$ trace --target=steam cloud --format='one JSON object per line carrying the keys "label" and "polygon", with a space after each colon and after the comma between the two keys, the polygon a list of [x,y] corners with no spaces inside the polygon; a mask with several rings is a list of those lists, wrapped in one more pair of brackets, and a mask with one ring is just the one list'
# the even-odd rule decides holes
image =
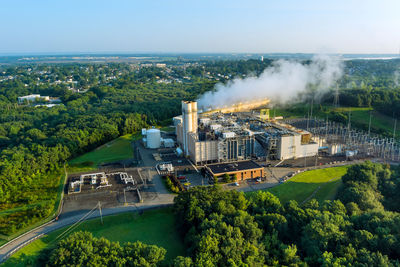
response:
{"label": "steam cloud", "polygon": [[308,65],[296,61],[278,60],[272,66],[268,68],[258,77],[250,77],[243,79],[237,78],[225,84],[217,84],[215,90],[206,93],[199,98],[198,104],[201,109],[218,108],[231,105],[236,103],[263,99],[268,98],[275,102],[285,102],[295,99],[301,94],[307,92],[312,91],[315,97],[319,96],[331,87],[342,75],[342,61],[337,58],[325,56],[315,56]]}

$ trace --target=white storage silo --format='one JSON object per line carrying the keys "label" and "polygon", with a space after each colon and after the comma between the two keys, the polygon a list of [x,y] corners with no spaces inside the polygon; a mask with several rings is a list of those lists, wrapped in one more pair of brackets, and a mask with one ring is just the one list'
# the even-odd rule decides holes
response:
{"label": "white storage silo", "polygon": [[160,130],[158,129],[150,129],[146,131],[147,147],[152,149],[159,148],[161,145],[161,137]]}
{"label": "white storage silo", "polygon": [[198,126],[197,117],[197,102],[193,101],[182,101],[182,112],[183,142],[183,147],[185,155],[189,155],[189,148],[188,133],[192,132],[196,133],[197,131]]}

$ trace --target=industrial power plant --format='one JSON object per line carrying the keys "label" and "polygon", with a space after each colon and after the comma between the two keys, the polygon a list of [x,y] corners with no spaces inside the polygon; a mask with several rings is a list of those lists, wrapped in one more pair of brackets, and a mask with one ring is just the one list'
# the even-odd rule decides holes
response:
{"label": "industrial power plant", "polygon": [[311,133],[307,131],[298,129],[290,125],[278,122],[275,118],[269,118],[269,109],[265,108],[269,101],[267,99],[250,103],[241,103],[228,107],[207,111],[202,113],[198,112],[196,101],[182,101],[182,115],[178,116],[173,119],[176,129],[177,141],[185,156],[189,158],[196,165],[201,165],[213,163],[231,162],[256,159],[260,159],[283,160],[314,156],[318,154],[318,143],[314,141]]}

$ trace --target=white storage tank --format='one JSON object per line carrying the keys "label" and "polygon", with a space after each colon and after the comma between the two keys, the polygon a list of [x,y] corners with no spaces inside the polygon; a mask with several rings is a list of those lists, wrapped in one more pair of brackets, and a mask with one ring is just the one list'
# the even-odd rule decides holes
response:
{"label": "white storage tank", "polygon": [[143,127],[141,131],[143,136],[147,135],[146,134],[146,131],[148,131],[144,128]]}
{"label": "white storage tank", "polygon": [[147,147],[152,149],[159,148],[161,145],[161,137],[160,130],[158,129],[150,129],[146,131]]}

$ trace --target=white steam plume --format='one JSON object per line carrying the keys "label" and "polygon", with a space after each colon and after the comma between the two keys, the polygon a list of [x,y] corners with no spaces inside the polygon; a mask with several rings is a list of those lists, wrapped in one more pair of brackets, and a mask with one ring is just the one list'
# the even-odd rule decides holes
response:
{"label": "white steam plume", "polygon": [[298,94],[310,90],[314,91],[314,95],[317,97],[331,87],[342,76],[342,61],[337,58],[325,56],[318,56],[313,58],[309,64],[304,64],[295,61],[279,60],[275,62],[272,66],[268,68],[258,77],[250,77],[243,79],[237,78],[225,84],[217,84],[215,90],[205,93],[198,100],[199,107],[203,109],[216,108],[241,102],[258,100],[268,98],[274,101],[282,101],[286,102],[297,98]]}

